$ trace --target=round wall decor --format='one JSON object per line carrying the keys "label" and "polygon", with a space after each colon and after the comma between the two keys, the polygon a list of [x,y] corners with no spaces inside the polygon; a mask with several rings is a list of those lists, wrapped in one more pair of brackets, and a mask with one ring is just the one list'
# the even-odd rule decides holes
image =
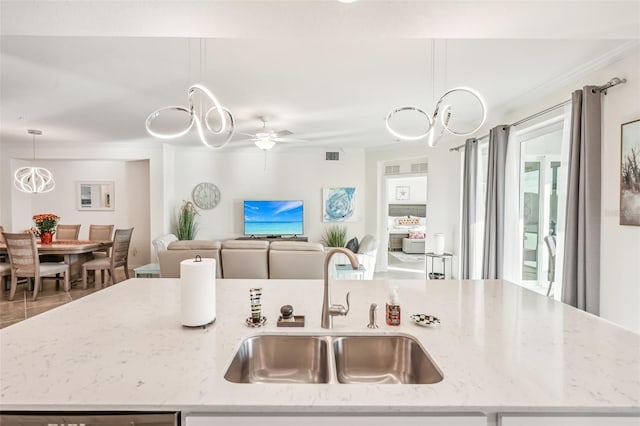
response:
{"label": "round wall decor", "polygon": [[215,184],[207,182],[202,182],[195,186],[192,192],[192,198],[196,206],[202,209],[211,209],[215,207],[219,203],[220,199],[220,192],[218,188]]}

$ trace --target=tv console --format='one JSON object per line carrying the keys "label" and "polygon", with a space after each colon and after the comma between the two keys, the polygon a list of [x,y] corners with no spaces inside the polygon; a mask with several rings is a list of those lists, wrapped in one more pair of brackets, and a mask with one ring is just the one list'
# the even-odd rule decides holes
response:
{"label": "tv console", "polygon": [[256,239],[254,240],[276,241],[297,241],[308,242],[308,237],[304,236],[256,236],[252,235],[250,236],[244,236],[236,238],[238,240],[251,240]]}

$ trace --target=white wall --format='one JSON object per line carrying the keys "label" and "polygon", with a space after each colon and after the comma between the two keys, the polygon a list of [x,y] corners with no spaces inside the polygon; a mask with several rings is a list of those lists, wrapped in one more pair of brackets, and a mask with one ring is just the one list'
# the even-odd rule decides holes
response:
{"label": "white wall", "polygon": [[620,124],[640,118],[640,47],[623,59],[578,79],[537,103],[528,106],[526,110],[515,111],[505,118],[504,122],[513,122],[530,114],[570,98],[571,92],[586,85],[602,85],[614,77],[627,78],[627,83],[610,89],[602,99],[602,177],[601,266],[600,313],[602,317],[633,331],[640,332],[640,244],[640,227],[624,226],[619,225],[620,145]]}
{"label": "white wall", "polygon": [[[640,52],[635,57],[614,65],[604,73],[609,76],[616,75],[628,78],[628,83],[624,86],[611,89],[603,101],[603,114],[602,199],[601,246],[601,316],[625,327],[640,333],[640,227],[621,226],[619,221],[620,153],[620,124],[640,118]],[[600,73],[597,81],[604,81],[607,77]]]}
{"label": "white wall", "polygon": [[174,189],[173,204],[170,208],[172,221],[182,200],[190,200],[192,189],[200,182],[213,182],[221,191],[221,201],[213,210],[200,210],[198,239],[227,239],[243,235],[243,199],[288,199],[304,201],[304,233],[312,241],[320,241],[327,223],[322,223],[322,189],[329,187],[356,187],[355,221],[345,222],[348,232],[348,238],[355,237],[361,238],[365,228],[365,208],[367,195],[364,172],[364,152],[360,149],[341,151],[339,161],[325,161],[325,150],[315,149],[287,149],[273,150],[267,153],[265,169],[265,154],[257,149],[238,151],[212,151],[201,148],[175,150],[174,155]]}
{"label": "white wall", "polygon": [[[419,177],[394,177],[390,176],[387,180],[387,200],[389,204],[425,204],[427,201],[427,180],[425,176]],[[409,194],[409,198],[405,200],[397,200],[397,193],[398,187],[404,187],[408,188]]]}

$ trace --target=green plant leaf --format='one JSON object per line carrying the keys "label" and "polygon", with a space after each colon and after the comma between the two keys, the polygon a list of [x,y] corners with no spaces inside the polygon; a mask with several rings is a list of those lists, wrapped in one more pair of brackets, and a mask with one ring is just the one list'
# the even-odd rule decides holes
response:
{"label": "green plant leaf", "polygon": [[347,230],[346,226],[342,225],[332,225],[325,228],[324,235],[321,241],[328,247],[345,247],[347,240]]}

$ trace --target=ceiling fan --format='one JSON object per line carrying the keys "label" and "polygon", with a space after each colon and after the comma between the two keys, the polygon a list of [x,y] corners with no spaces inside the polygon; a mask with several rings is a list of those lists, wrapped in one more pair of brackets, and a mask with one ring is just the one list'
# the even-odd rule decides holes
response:
{"label": "ceiling fan", "polygon": [[247,133],[239,133],[250,138],[258,148],[264,151],[270,150],[276,143],[283,142],[292,142],[295,140],[285,138],[293,133],[288,130],[284,130],[276,131],[267,127],[267,120],[263,115],[259,117],[262,123],[262,128],[251,134]]}

